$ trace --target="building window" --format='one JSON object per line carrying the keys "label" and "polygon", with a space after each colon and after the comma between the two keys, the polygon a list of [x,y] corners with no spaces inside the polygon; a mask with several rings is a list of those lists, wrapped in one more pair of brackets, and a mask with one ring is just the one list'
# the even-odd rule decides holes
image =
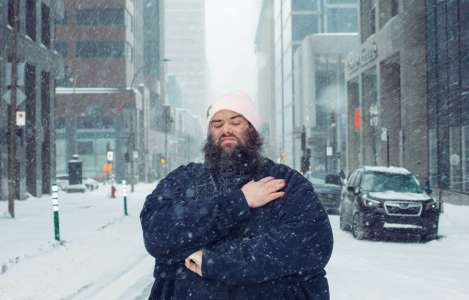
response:
{"label": "building window", "polygon": [[76,47],[76,55],[77,57],[81,57],[88,58],[97,57],[98,49],[97,51],[97,46],[96,42],[77,42]]}
{"label": "building window", "polygon": [[77,10],[76,16],[77,20],[77,24],[82,25],[97,25],[110,26],[114,25],[121,26],[125,26],[126,22],[125,10],[120,8],[114,9],[81,9]]}
{"label": "building window", "polygon": [[93,142],[91,141],[81,141],[77,142],[77,151],[79,155],[88,155],[93,154]]}
{"label": "building window", "polygon": [[51,37],[50,30],[50,7],[43,3],[41,5],[41,32],[42,42],[48,49],[50,46]]}
{"label": "building window", "polygon": [[295,11],[303,11],[305,10],[314,11],[318,10],[318,0],[293,0],[292,3],[292,10]]}
{"label": "building window", "polygon": [[77,57],[92,58],[100,57],[103,58],[108,57],[117,58],[121,58],[126,55],[126,51],[125,42],[121,41],[101,41],[97,42],[91,41],[82,42],[77,42]]}
{"label": "building window", "polygon": [[380,8],[380,14],[379,19],[380,27],[383,27],[390,19],[398,14],[399,10],[399,0],[390,0],[386,1],[381,1],[379,2]]}
{"label": "building window", "polygon": [[76,13],[76,20],[77,24],[82,25],[98,25],[98,11],[95,9],[78,9]]}
{"label": "building window", "polygon": [[329,8],[327,16],[327,32],[331,33],[344,32],[357,32],[357,19],[358,21],[357,13],[357,9],[353,8]]}
{"label": "building window", "polygon": [[8,0],[8,23],[12,28],[14,25],[15,18],[14,11],[14,4],[15,0]]}
{"label": "building window", "polygon": [[399,12],[399,0],[391,0],[391,17],[396,16]]}
{"label": "building window", "polygon": [[27,0],[26,5],[26,33],[34,42],[36,39],[36,1],[34,0]]}
{"label": "building window", "polygon": [[117,41],[99,41],[101,42],[97,42],[97,51],[98,51],[97,55],[100,57],[107,57],[120,58],[125,56],[125,42]]}
{"label": "building window", "polygon": [[99,10],[98,14],[99,22],[100,25],[116,25],[125,26],[125,20],[124,9],[101,9],[103,10]]}
{"label": "building window", "polygon": [[370,36],[375,33],[376,29],[375,27],[376,21],[376,4],[375,0],[361,0],[361,11],[360,13],[362,17],[361,20],[362,30],[361,34],[362,38],[362,42],[363,42]]}
{"label": "building window", "polygon": [[315,15],[292,15],[292,41],[301,41],[309,34],[318,33],[319,29],[318,24],[318,17]]}
{"label": "building window", "polygon": [[67,42],[60,41],[56,41],[54,46],[55,50],[64,58],[67,57],[68,53],[68,46]]}

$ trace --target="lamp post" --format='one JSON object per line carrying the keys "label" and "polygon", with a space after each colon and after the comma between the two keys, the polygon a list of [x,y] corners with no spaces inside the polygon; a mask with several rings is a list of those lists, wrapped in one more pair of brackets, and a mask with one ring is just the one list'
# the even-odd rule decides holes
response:
{"label": "lamp post", "polygon": [[[134,117],[134,112],[132,109],[130,112],[130,124],[129,129],[130,131],[128,143],[128,159],[130,163],[130,178],[131,192],[133,193],[135,189],[135,158],[136,160],[135,154],[136,142],[135,131],[136,129]],[[134,87],[135,82],[139,75],[146,69],[147,65],[143,64],[136,70],[134,74],[130,83],[129,90],[134,91],[133,87]],[[135,104],[135,113],[137,109]],[[139,85],[144,87],[144,84]]]}

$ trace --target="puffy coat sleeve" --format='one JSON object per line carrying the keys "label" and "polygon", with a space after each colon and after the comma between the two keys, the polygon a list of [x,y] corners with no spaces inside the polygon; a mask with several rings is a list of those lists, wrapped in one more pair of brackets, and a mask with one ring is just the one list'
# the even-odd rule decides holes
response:
{"label": "puffy coat sleeve", "polygon": [[279,222],[273,222],[270,227],[264,233],[254,237],[223,242],[203,249],[202,273],[203,277],[224,282],[231,285],[258,283],[296,274],[304,274],[309,272],[322,271],[328,262],[331,255],[333,242],[332,232],[328,218],[311,185],[298,174],[301,179],[287,189],[284,198],[279,200],[281,214]]}
{"label": "puffy coat sleeve", "polygon": [[194,252],[220,239],[228,234],[230,229],[249,219],[250,211],[243,193],[237,190],[227,195],[202,198],[191,198],[193,191],[190,187],[194,175],[184,167],[180,167],[171,173],[157,185],[156,189],[147,197],[140,216],[145,246],[148,252],[153,256],[163,262],[181,261]]}

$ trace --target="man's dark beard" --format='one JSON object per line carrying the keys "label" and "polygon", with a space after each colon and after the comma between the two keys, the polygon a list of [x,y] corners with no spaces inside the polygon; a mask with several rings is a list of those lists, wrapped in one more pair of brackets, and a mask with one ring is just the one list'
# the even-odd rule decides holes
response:
{"label": "man's dark beard", "polygon": [[258,170],[262,161],[262,157],[260,152],[262,147],[262,139],[254,128],[250,127],[248,130],[247,138],[245,144],[238,144],[234,147],[228,150],[224,150],[222,146],[216,143],[211,135],[208,136],[207,141],[203,149],[205,156],[205,161],[209,169],[216,174],[231,174],[244,175],[251,174]]}

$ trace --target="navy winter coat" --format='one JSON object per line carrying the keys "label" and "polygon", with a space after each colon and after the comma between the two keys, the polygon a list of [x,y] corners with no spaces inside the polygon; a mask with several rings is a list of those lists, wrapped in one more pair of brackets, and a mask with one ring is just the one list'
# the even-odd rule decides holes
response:
{"label": "navy winter coat", "polygon": [[[205,164],[192,163],[175,170],[159,183],[156,188],[147,198],[140,216],[146,249],[155,258],[154,283],[149,299],[257,299],[329,299],[329,291],[324,269],[331,255],[333,242],[329,220],[316,195],[311,184],[302,175],[286,166],[277,164],[266,159],[260,171],[253,176],[215,176],[209,172]],[[267,176],[286,180],[283,197],[257,209],[249,208],[240,187],[252,179],[257,180]],[[203,248],[202,270],[203,278],[184,267],[184,258]]]}

